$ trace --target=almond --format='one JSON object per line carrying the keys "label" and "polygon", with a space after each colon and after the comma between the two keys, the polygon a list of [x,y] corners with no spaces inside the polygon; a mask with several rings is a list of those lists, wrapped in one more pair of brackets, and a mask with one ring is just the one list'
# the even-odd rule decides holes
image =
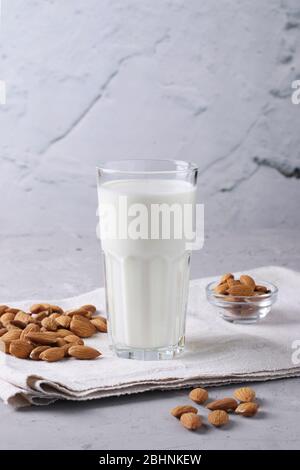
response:
{"label": "almond", "polygon": [[78,359],[85,360],[90,359],[94,359],[101,355],[101,353],[97,350],[93,348],[87,346],[79,345],[75,345],[68,349],[68,355],[69,355]]}
{"label": "almond", "polygon": [[90,304],[86,304],[88,305],[84,305],[79,308],[89,311],[92,314],[94,314],[96,311],[97,310],[95,306]]}
{"label": "almond", "polygon": [[10,344],[9,351],[10,354],[16,357],[24,359],[29,357],[30,354],[34,347],[28,342],[24,340],[18,339],[17,340],[13,340]]}
{"label": "almond", "polygon": [[254,291],[256,285],[254,280],[251,276],[247,275],[241,275],[240,278],[240,282],[244,285],[245,285],[249,287]]}
{"label": "almond", "polygon": [[[94,359],[102,354],[95,349],[85,346],[82,338],[89,337],[98,331],[107,332],[107,322],[106,318],[99,316],[91,317],[97,311],[95,306],[91,304],[84,305],[79,308],[66,311],[65,313],[61,307],[47,303],[34,304],[30,308],[30,314],[18,308],[12,307],[5,305],[0,305],[0,349],[5,352],[21,358],[26,358],[30,357],[34,360],[42,359],[50,362],[60,360],[62,357],[70,355],[79,359]],[[68,354],[70,350],[73,354]]]}
{"label": "almond", "polygon": [[65,314],[68,316],[73,317],[75,315],[80,315],[87,318],[90,318],[92,314],[90,311],[85,309],[81,307],[82,308],[76,309],[71,309],[66,311]]}
{"label": "almond", "polygon": [[93,335],[96,331],[96,327],[90,322],[90,320],[80,315],[73,315],[72,318],[70,326],[71,331],[78,336],[83,337],[89,337]]}
{"label": "almond", "polygon": [[26,335],[26,339],[36,344],[41,345],[55,345],[56,343],[57,338],[54,332],[30,332]]}
{"label": "almond", "polygon": [[67,336],[66,336],[63,338],[65,342],[70,343],[78,344],[79,345],[83,345],[84,343],[82,339],[79,336],[70,334]]}
{"label": "almond", "polygon": [[40,358],[40,354],[46,350],[50,348],[50,346],[46,346],[46,345],[44,346],[38,346],[33,349],[30,354],[30,358],[33,360],[41,360]]}
{"label": "almond", "polygon": [[18,320],[11,320],[11,322],[7,325],[7,329],[9,327],[15,327],[20,329],[24,329],[26,326],[27,325],[22,322]]}
{"label": "almond", "polygon": [[61,337],[64,338],[64,337],[69,335],[72,333],[68,330],[63,328],[61,328],[56,331],[56,335],[57,337]]}
{"label": "almond", "polygon": [[0,338],[0,351],[4,353],[9,354],[9,350],[10,342],[6,341],[2,341],[2,338]]}
{"label": "almond", "polygon": [[227,281],[226,283],[220,284],[215,287],[214,286],[214,291],[216,294],[220,294],[221,295],[226,294],[228,287]]}
{"label": "almond", "polygon": [[197,414],[198,410],[194,407],[189,405],[180,405],[175,407],[170,410],[171,415],[177,418],[179,418],[185,413],[193,413]]}
{"label": "almond", "polygon": [[90,320],[91,322],[96,328],[99,332],[103,332],[106,333],[107,331],[107,322],[106,318],[105,318],[101,316],[96,316],[98,317],[95,317]]}
{"label": "almond", "polygon": [[19,310],[14,319],[14,321],[17,321],[23,324],[25,328],[28,323],[30,323],[31,319],[31,316],[28,314],[20,310]]}
{"label": "almond", "polygon": [[56,344],[58,347],[62,347],[66,345],[67,344],[68,344],[65,340],[64,338],[57,338],[56,343]]}
{"label": "almond", "polygon": [[214,401],[208,404],[206,407],[207,408],[213,411],[216,410],[222,410],[229,411],[234,410],[237,408],[238,404],[236,400],[230,397],[231,398],[227,398],[227,397],[222,399]]}
{"label": "almond", "polygon": [[10,307],[8,309],[7,307],[6,313],[13,313],[15,316],[20,310],[21,309]]}
{"label": "almond", "polygon": [[11,341],[19,339],[21,335],[22,331],[22,330],[15,328],[8,331],[0,337],[2,341],[10,343]]}
{"label": "almond", "polygon": [[243,403],[239,404],[235,411],[235,413],[246,417],[250,417],[254,416],[257,412],[258,411],[258,407],[257,403],[251,402],[246,402],[248,403]]}
{"label": "almond", "polygon": [[5,312],[1,317],[1,322],[4,327],[10,323],[15,317],[15,314],[11,312]]}
{"label": "almond", "polygon": [[58,313],[53,313],[51,314],[50,314],[49,318],[53,320],[54,318],[54,320],[62,316],[62,314]]}
{"label": "almond", "polygon": [[244,387],[237,389],[234,393],[234,397],[241,402],[250,402],[254,401],[256,396],[255,392],[252,388],[248,387]]}
{"label": "almond", "polygon": [[220,284],[222,284],[226,282],[230,279],[234,279],[234,275],[231,273],[227,273],[223,275],[222,276],[220,280]]}
{"label": "almond", "polygon": [[68,352],[70,348],[74,346],[74,343],[67,343],[63,346],[62,347],[64,350],[65,357],[69,357],[69,356]]}
{"label": "almond", "polygon": [[50,304],[43,304],[39,303],[41,304],[35,304],[30,307],[30,312],[36,314],[46,311],[49,312],[50,310]]}
{"label": "almond", "polygon": [[6,327],[8,331],[12,329],[16,329],[21,330],[25,327],[21,328],[18,325],[17,327],[18,323],[18,322],[15,324],[13,319],[10,323],[6,324]]}
{"label": "almond", "polygon": [[192,413],[185,413],[181,415],[180,420],[181,423],[186,429],[191,430],[196,430],[202,426],[202,422],[201,418],[198,414]]}
{"label": "almond", "polygon": [[253,290],[250,286],[242,284],[238,285],[234,285],[232,286],[228,289],[228,293],[233,296],[250,296],[253,294]]}
{"label": "almond", "polygon": [[50,317],[46,317],[48,318],[44,318],[41,322],[41,325],[49,331],[56,331],[58,328],[56,321],[56,320]]}
{"label": "almond", "polygon": [[229,417],[226,411],[222,410],[214,410],[208,414],[208,421],[213,425],[216,427],[219,427],[224,425],[228,423],[229,419]]}
{"label": "almond", "polygon": [[41,360],[49,362],[55,362],[60,360],[64,358],[65,356],[65,352],[63,348],[61,347],[52,347],[54,348],[49,348],[42,352],[39,357]]}
{"label": "almond", "polygon": [[208,393],[205,389],[201,388],[195,388],[190,392],[189,397],[190,399],[199,404],[201,404],[205,402],[208,398]]}
{"label": "almond", "polygon": [[58,316],[55,320],[57,324],[58,325],[64,328],[64,329],[68,329],[70,327],[71,319],[69,316],[65,315]]}
{"label": "almond", "polygon": [[50,304],[49,307],[49,311],[50,309],[51,313],[56,313],[63,314],[64,312],[62,308],[56,305],[54,305]]}
{"label": "almond", "polygon": [[255,292],[263,293],[267,293],[269,292],[267,288],[268,287],[266,287],[262,285],[256,285],[255,288]]}
{"label": "almond", "polygon": [[47,311],[42,311],[38,313],[33,315],[34,320],[38,322],[39,322],[45,318],[49,316],[49,312]]}
{"label": "almond", "polygon": [[6,311],[9,307],[6,305],[0,305],[0,317],[3,313],[7,312]]}
{"label": "almond", "polygon": [[[227,295],[223,297],[222,300],[223,301],[236,303],[240,303],[241,301],[241,299],[237,297],[235,297],[231,295]],[[234,308],[238,309],[241,307],[239,305],[231,307],[234,309]]]}
{"label": "almond", "polygon": [[233,278],[231,278],[227,280],[228,287],[231,287],[235,285],[241,285],[241,282],[238,280],[234,280]]}
{"label": "almond", "polygon": [[27,339],[26,337],[29,332],[39,332],[40,329],[38,325],[30,323],[31,324],[28,324],[22,332],[20,336],[20,339],[24,340]]}

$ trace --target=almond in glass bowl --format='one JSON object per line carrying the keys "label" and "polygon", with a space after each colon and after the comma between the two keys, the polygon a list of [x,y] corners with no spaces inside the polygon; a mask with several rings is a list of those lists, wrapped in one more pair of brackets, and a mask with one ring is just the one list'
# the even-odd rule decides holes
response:
{"label": "almond in glass bowl", "polygon": [[209,302],[216,307],[220,316],[225,320],[234,323],[246,323],[244,324],[255,323],[264,318],[270,313],[272,306],[277,301],[278,288],[270,282],[254,280],[251,276],[245,275],[236,280],[232,274],[223,275],[220,282],[210,282],[206,288],[206,295]]}

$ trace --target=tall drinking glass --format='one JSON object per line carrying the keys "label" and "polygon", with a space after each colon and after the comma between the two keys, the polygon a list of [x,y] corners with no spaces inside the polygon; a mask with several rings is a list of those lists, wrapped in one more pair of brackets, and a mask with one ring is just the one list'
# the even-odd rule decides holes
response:
{"label": "tall drinking glass", "polygon": [[184,161],[162,160],[125,160],[103,163],[97,168],[100,227],[100,235],[104,260],[106,299],[110,340],[115,353],[120,357],[144,360],[171,359],[183,351],[185,340],[185,324],[188,290],[191,247],[194,235],[197,170],[196,165]]}

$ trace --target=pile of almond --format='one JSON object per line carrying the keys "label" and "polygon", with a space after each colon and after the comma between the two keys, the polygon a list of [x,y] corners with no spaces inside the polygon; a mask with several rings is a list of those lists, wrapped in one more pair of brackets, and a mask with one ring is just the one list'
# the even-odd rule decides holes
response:
{"label": "pile of almond", "polygon": [[55,362],[67,357],[73,357],[77,359],[94,359],[102,355],[99,351],[91,347],[85,346],[82,338],[88,338],[98,332],[107,333],[107,325],[106,318],[96,314],[96,307],[93,305],[84,305],[79,308],[64,311],[60,306],[42,303],[32,305],[29,312],[25,312],[17,308],[12,308],[6,305],[0,305],[0,350],[6,353],[22,359],[42,360],[49,362]]}
{"label": "pile of almond", "polygon": [[[213,401],[207,404],[206,407],[210,411],[207,418],[209,423],[216,427],[220,427],[227,424],[229,421],[229,412],[234,412],[239,415],[250,417],[254,416],[258,410],[258,403],[255,401],[256,397],[255,391],[249,387],[242,387],[234,391],[234,398],[228,397]],[[179,419],[181,424],[188,430],[194,430],[198,429],[203,425],[203,421],[196,407],[188,405],[184,405],[180,406],[177,406],[171,410],[171,414],[175,417]],[[195,388],[189,393],[189,398],[197,404],[203,405],[208,399],[208,391],[202,388]]]}
{"label": "pile of almond", "polygon": [[239,279],[235,279],[234,275],[230,273],[225,273],[221,278],[219,284],[213,289],[216,294],[228,296],[228,300],[233,298],[237,296],[257,296],[269,293],[269,290],[265,286],[256,284],[255,280],[251,276],[247,275],[241,275]]}

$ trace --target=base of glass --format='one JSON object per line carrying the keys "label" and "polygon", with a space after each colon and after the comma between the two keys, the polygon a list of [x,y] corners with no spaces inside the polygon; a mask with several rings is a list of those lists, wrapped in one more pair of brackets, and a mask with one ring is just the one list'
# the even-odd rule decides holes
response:
{"label": "base of glass", "polygon": [[225,320],[232,323],[239,324],[251,324],[256,323],[263,319],[267,316],[271,309],[270,307],[259,307],[253,308],[247,310],[243,310],[244,308],[243,306],[238,315],[236,307],[231,310],[227,308],[220,309],[219,312],[220,316]]}
{"label": "base of glass", "polygon": [[121,358],[145,361],[169,360],[179,356],[184,350],[184,336],[178,344],[179,345],[162,348],[145,349],[114,346],[112,348],[116,355]]}
{"label": "base of glass", "polygon": [[260,322],[260,317],[256,317],[240,319],[233,319],[230,317],[224,316],[223,314],[222,318],[228,322],[236,324],[250,324],[257,323],[259,320]]}

